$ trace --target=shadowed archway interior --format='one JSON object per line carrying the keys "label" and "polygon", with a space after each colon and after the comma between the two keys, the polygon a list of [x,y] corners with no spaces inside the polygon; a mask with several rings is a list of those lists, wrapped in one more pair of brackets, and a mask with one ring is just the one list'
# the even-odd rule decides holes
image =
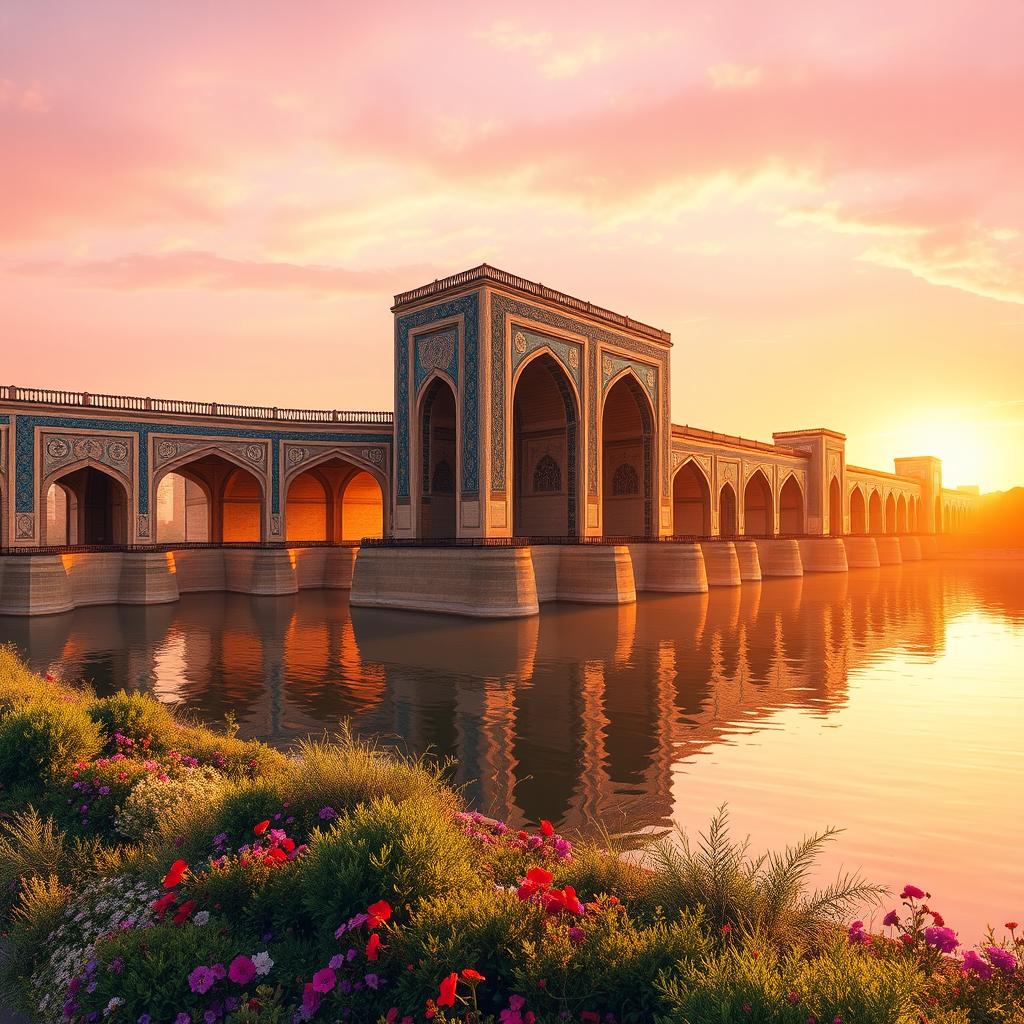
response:
{"label": "shadowed archway interior", "polygon": [[438,376],[431,382],[423,396],[420,419],[421,457],[419,461],[420,493],[419,533],[421,538],[440,539],[454,538],[457,534],[456,511],[457,420],[455,394],[449,383]]}
{"label": "shadowed archway interior", "polygon": [[769,537],[774,534],[774,514],[771,488],[765,475],[758,469],[752,475],[748,481],[744,490],[744,536]]}
{"label": "shadowed archway interior", "polygon": [[121,545],[128,543],[128,495],[122,483],[113,476],[93,466],[85,466],[54,479],[47,491],[44,542],[50,544]]}
{"label": "shadowed archway interior", "polygon": [[707,478],[692,459],[682,465],[673,478],[673,534],[680,536],[711,536],[711,496]]}
{"label": "shadowed archway interior", "polygon": [[653,495],[654,481],[653,419],[647,399],[640,384],[632,374],[626,373],[612,385],[605,398],[602,420],[603,501],[601,506],[604,536],[651,536],[655,532]]}

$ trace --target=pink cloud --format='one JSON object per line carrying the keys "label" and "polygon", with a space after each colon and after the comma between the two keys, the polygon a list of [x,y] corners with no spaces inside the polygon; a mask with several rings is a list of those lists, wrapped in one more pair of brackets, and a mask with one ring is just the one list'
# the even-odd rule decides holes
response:
{"label": "pink cloud", "polygon": [[5,269],[12,274],[66,280],[77,286],[124,291],[195,289],[214,291],[294,291],[325,294],[396,292],[410,282],[428,278],[434,273],[423,265],[375,269],[355,269],[265,261],[237,260],[202,251],[175,251],[155,254],[134,253],[110,259],[75,262],[39,261],[8,265]]}

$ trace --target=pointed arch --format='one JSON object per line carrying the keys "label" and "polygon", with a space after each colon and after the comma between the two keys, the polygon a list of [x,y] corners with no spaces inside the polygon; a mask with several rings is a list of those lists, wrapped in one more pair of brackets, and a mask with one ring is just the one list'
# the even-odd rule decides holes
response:
{"label": "pointed arch", "polygon": [[[639,378],[630,366],[610,380],[603,396],[601,416],[602,488],[602,521],[604,536],[651,536],[656,532],[654,502],[655,471],[654,428],[656,417],[650,397]],[[616,486],[616,481],[627,477],[636,479],[636,491]]]}
{"label": "pointed arch", "polygon": [[774,535],[774,506],[771,485],[761,468],[757,468],[749,477],[744,488],[743,507],[744,528],[743,532],[745,536],[770,537]]}
{"label": "pointed arch", "polygon": [[884,505],[884,534],[894,534],[896,531],[896,504],[893,492],[890,491],[886,497]]}
{"label": "pointed arch", "polygon": [[779,529],[782,534],[801,535],[805,532],[805,506],[803,489],[795,473],[789,472],[779,491]]}
{"label": "pointed arch", "polygon": [[[39,507],[48,510],[51,487],[60,487],[67,496],[67,525],[63,543],[74,543],[92,545],[123,545],[131,542],[130,511],[133,507],[134,488],[127,476],[111,467],[90,458],[83,458],[55,469],[40,480]],[[40,541],[43,546],[47,544],[48,515],[40,516]]]}
{"label": "pointed arch", "polygon": [[722,486],[719,493],[719,535],[723,537],[734,537],[738,535],[737,507],[736,493],[730,482],[725,482]]}
{"label": "pointed arch", "polygon": [[872,488],[868,503],[869,523],[869,532],[873,535],[880,535],[884,533],[884,516],[881,496],[877,488]]}
{"label": "pointed arch", "polygon": [[[455,468],[458,464],[459,440],[459,417],[457,392],[447,375],[435,370],[430,375],[421,390],[420,405],[417,421],[419,425],[420,457],[417,461],[419,505],[418,529],[420,538],[448,539],[457,537],[457,478]],[[450,479],[452,486],[435,489],[435,484],[443,484]]]}
{"label": "pointed arch", "polygon": [[860,535],[868,533],[867,508],[862,487],[858,484],[852,490],[850,494],[850,532],[855,535]]}
{"label": "pointed arch", "polygon": [[906,496],[901,492],[896,502],[895,525],[895,532],[899,534],[904,534],[908,532],[908,518]]}
{"label": "pointed arch", "polygon": [[674,474],[672,482],[673,516],[672,534],[679,536],[711,536],[711,485],[704,468],[694,457],[690,456],[681,463]]}
{"label": "pointed arch", "polygon": [[829,533],[833,536],[842,536],[845,532],[845,528],[842,504],[842,491],[838,477],[833,475],[829,483],[828,496],[829,520]]}

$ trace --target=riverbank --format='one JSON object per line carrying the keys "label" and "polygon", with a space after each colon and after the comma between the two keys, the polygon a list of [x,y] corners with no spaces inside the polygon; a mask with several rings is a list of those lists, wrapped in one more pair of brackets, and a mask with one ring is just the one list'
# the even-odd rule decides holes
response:
{"label": "riverbank", "polygon": [[816,895],[805,891],[802,880],[828,834],[754,865],[721,818],[693,843],[653,848],[644,869],[592,844],[574,844],[547,825],[515,832],[466,808],[437,765],[398,758],[343,736],[286,752],[178,721],[150,697],[120,694],[105,698],[34,675],[7,649],[0,650],[0,888],[9,942],[2,977],[6,1002],[38,1021],[199,1022],[494,1020],[504,1024],[556,1021],[816,1021],[875,1022],[1020,1020],[1023,982],[1012,932],[967,950],[914,886],[874,905],[878,935],[851,919],[876,892],[858,880],[844,880]]}

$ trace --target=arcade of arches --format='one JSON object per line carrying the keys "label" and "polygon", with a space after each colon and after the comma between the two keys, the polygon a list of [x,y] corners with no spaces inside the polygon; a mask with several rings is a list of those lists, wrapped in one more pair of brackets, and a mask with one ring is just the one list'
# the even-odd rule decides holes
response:
{"label": "arcade of arches", "polygon": [[295,476],[288,486],[286,504],[286,539],[292,541],[339,542],[381,537],[383,533],[383,503],[381,487],[371,474],[339,458],[334,458]]}

